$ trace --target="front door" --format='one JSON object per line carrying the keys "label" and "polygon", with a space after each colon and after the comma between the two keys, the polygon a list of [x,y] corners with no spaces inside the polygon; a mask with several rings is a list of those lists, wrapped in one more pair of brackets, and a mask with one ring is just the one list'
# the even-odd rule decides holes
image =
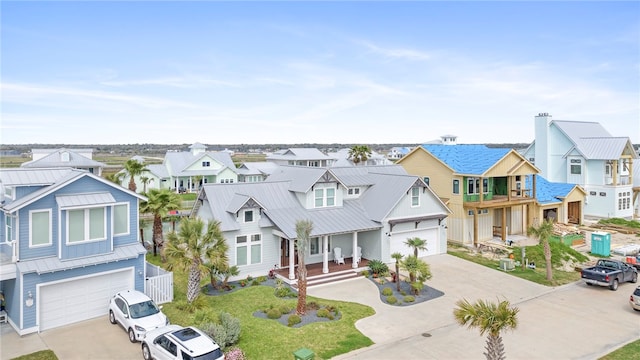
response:
{"label": "front door", "polygon": [[580,220],[581,218],[580,214],[581,208],[581,202],[577,201],[575,202],[569,202],[568,205],[568,222],[572,224],[580,224]]}
{"label": "front door", "polygon": [[[289,240],[282,238],[281,239],[281,245],[280,254],[281,252],[280,267],[283,268],[288,268],[289,266],[289,257],[290,253],[289,248]],[[298,265],[297,248],[294,244],[294,265]]]}

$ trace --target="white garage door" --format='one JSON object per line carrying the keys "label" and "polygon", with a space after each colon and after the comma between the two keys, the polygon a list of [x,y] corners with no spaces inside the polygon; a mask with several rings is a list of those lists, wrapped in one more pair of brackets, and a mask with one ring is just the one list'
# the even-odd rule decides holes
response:
{"label": "white garage door", "polygon": [[134,272],[132,268],[115,272],[103,273],[93,276],[59,282],[54,284],[41,286],[39,290],[39,322],[41,331],[101,316],[107,316],[109,299],[116,293],[120,291],[134,288]]}
{"label": "white garage door", "polygon": [[430,229],[428,230],[422,230],[398,233],[393,233],[390,242],[390,254],[398,252],[404,255],[413,255],[413,249],[405,244],[407,239],[416,237],[427,240],[427,251],[419,251],[418,257],[422,257],[439,253],[439,245],[437,229]]}

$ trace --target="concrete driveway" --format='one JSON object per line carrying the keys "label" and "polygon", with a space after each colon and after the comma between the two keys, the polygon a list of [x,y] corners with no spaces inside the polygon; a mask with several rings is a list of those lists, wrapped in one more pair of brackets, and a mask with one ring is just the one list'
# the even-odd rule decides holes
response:
{"label": "concrete driveway", "polygon": [[37,334],[31,334],[20,337],[11,329],[4,329],[8,324],[3,324],[2,335],[0,339],[0,359],[5,360],[42,350],[50,349],[55,353],[59,360],[90,359],[120,359],[124,360],[133,359],[141,359],[142,355],[139,343],[134,344],[129,341],[126,332],[118,325],[111,325],[106,316],[50,330]]}
{"label": "concrete driveway", "polygon": [[433,278],[428,281],[428,285],[444,292],[444,296],[416,305],[405,307],[395,307],[382,303],[376,293],[376,287],[368,280],[363,278],[346,282],[309,289],[309,294],[317,297],[364,303],[376,309],[376,315],[361,320],[356,323],[358,329],[376,343],[372,346],[339,356],[334,359],[482,359],[486,338],[479,335],[479,331],[460,327],[455,321],[452,314],[456,301],[463,298],[473,302],[478,299],[491,300],[506,299],[519,308],[519,327],[514,331],[502,335],[508,359],[595,359],[625,344],[640,338],[640,313],[633,311],[627,302],[636,284],[622,284],[616,292],[604,288],[587,286],[581,281],[556,288],[550,288],[527,281],[447,255],[439,255],[426,258],[431,267]]}

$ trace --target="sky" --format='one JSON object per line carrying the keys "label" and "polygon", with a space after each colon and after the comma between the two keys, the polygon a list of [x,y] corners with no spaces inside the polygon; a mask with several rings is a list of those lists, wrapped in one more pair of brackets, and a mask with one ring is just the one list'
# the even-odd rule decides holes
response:
{"label": "sky", "polygon": [[492,1],[279,1],[197,1],[183,2],[161,1],[5,1],[0,2],[0,143],[6,144],[289,144],[317,143],[322,144],[420,144],[448,135],[456,135],[459,143],[531,143],[534,139],[534,115],[549,112],[554,120],[596,121],[614,136],[629,136],[633,143],[640,143],[640,2],[636,1]]}

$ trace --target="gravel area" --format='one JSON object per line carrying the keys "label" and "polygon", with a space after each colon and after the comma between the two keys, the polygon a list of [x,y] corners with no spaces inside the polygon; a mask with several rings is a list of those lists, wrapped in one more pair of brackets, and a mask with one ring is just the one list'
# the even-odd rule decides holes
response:
{"label": "gravel area", "polygon": [[[425,302],[439,297],[444,295],[444,292],[431,287],[425,284],[419,295],[413,295],[412,293],[410,284],[406,281],[402,280],[400,282],[400,292],[397,291],[397,284],[385,278],[384,284],[382,284],[376,279],[370,276],[367,277],[379,288],[380,299],[383,303],[395,306],[409,306]],[[383,295],[382,292],[384,288],[391,288],[395,297],[398,301],[394,304],[390,304],[387,300],[387,296]],[[416,301],[408,302],[403,301],[404,297],[403,292],[407,295],[412,295]]]}

